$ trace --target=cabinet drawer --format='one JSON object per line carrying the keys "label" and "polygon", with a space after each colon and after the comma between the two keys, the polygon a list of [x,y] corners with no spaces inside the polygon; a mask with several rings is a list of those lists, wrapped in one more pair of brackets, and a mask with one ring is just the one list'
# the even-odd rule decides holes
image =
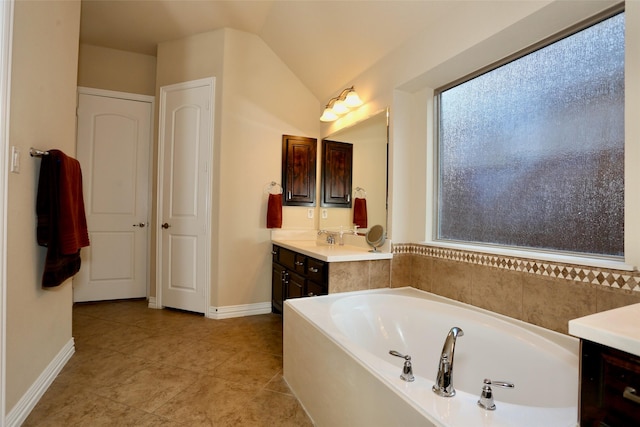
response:
{"label": "cabinet drawer", "polygon": [[312,258],[307,258],[307,277],[311,280],[320,283],[324,283],[326,276],[326,263]]}
{"label": "cabinet drawer", "polygon": [[296,253],[295,255],[294,264],[294,269],[296,272],[304,275],[306,267],[307,257],[301,254]]}
{"label": "cabinet drawer", "polygon": [[281,247],[279,248],[278,261],[279,263],[292,270],[296,270],[295,269],[296,256],[299,255],[290,250]]}

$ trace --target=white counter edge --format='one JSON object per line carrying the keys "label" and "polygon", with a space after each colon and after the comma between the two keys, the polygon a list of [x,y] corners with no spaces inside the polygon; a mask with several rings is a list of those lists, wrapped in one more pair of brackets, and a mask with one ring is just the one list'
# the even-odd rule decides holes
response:
{"label": "white counter edge", "polygon": [[327,262],[342,262],[359,261],[376,260],[393,259],[393,254],[389,252],[371,252],[360,247],[348,245],[341,246],[339,245],[325,245],[320,246],[316,245],[315,241],[297,240],[286,240],[272,239],[272,243],[290,250]]}
{"label": "white counter edge", "polygon": [[620,350],[640,357],[640,329],[637,322],[640,318],[640,304],[631,305],[594,314],[569,321],[569,334],[584,339]]}

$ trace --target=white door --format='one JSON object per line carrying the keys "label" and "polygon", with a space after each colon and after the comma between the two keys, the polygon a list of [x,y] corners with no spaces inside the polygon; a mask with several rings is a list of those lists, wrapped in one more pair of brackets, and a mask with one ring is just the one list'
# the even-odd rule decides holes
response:
{"label": "white door", "polygon": [[158,183],[159,239],[158,274],[161,290],[160,304],[165,307],[171,307],[205,314],[209,294],[210,212],[210,172],[212,151],[214,79],[204,79],[160,88],[159,173]]}
{"label": "white door", "polygon": [[116,92],[81,90],[78,98],[77,157],[82,167],[84,200],[91,245],[81,250],[82,265],[73,281],[74,301],[92,301],[147,297],[148,247],[149,166],[152,121],[152,97],[131,96],[145,100],[133,100],[114,97],[127,95]]}

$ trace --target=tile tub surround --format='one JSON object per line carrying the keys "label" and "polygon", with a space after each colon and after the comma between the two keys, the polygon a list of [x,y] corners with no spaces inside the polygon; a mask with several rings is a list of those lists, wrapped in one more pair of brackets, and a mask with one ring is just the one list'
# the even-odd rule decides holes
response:
{"label": "tile tub surround", "polygon": [[391,287],[410,286],[486,309],[566,334],[569,320],[607,310],[640,302],[640,273],[588,267],[440,248],[416,244],[394,244],[391,274]]}
{"label": "tile tub surround", "polygon": [[382,288],[386,288],[390,287],[391,275],[391,260],[377,260],[329,263],[329,294],[334,293]]}

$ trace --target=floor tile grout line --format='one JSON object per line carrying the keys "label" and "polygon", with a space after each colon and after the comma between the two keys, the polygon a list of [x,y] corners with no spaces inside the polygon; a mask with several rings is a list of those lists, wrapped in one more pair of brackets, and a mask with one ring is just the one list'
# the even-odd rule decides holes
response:
{"label": "floor tile grout line", "polygon": [[[158,410],[194,385],[201,379],[208,377],[215,381],[236,382],[239,371],[228,376],[226,372],[215,373],[215,368],[223,365],[227,359],[224,355],[219,359],[213,355],[214,364],[205,371],[190,366],[163,360],[155,360],[134,353],[134,349],[141,348],[162,334],[167,335],[166,329],[171,329],[170,335],[174,335],[176,339],[184,338],[184,344],[188,345],[193,340],[210,340],[209,344],[197,348],[222,349],[243,353],[247,357],[264,357],[266,364],[262,367],[262,361],[250,369],[256,369],[257,377],[245,377],[252,380],[247,385],[245,403],[251,402],[264,392],[270,392],[259,399],[273,396],[267,399],[281,399],[274,396],[286,396],[286,401],[293,399],[300,404],[292,393],[287,393],[279,383],[282,379],[282,319],[269,314],[264,317],[230,319],[224,322],[203,327],[200,319],[170,314],[166,317],[163,313],[153,314],[137,307],[135,303],[130,303],[129,307],[99,308],[100,313],[94,314],[84,308],[81,313],[73,313],[74,321],[83,317],[100,325],[104,323],[105,330],[131,327],[144,332],[140,347],[135,345],[135,340],[120,339],[112,334],[114,343],[125,343],[126,351],[120,345],[109,345],[108,339],[102,344],[97,338],[103,332],[90,333],[91,326],[79,333],[74,332],[81,328],[80,324],[72,331],[78,352],[88,352],[84,359],[78,361],[78,367],[83,370],[89,368],[81,363],[93,363],[102,351],[118,355],[115,360],[121,357],[131,358],[146,364],[146,369],[180,369],[193,375],[193,379],[177,388],[168,395],[161,395],[158,405],[152,404],[153,410],[145,409],[92,391],[91,380],[84,384],[75,382],[75,386],[92,396],[91,400],[96,399],[120,405],[138,413],[171,423],[182,424],[184,420],[175,420],[159,413]],[[193,334],[182,335],[176,331],[182,328],[188,329],[195,325]],[[73,384],[75,374],[71,373],[61,385]],[[79,422],[73,420],[71,407],[68,416],[70,424],[75,425]],[[41,421],[54,412],[39,413]],[[125,383],[126,379],[119,379],[113,386],[116,391],[120,382]],[[229,343],[232,347],[224,347],[224,339],[230,339]],[[153,404],[153,399],[144,401]],[[49,404],[55,404],[55,397]],[[269,383],[275,387],[269,389]],[[279,366],[274,372],[270,370]],[[144,374],[141,378],[150,377]]]}

